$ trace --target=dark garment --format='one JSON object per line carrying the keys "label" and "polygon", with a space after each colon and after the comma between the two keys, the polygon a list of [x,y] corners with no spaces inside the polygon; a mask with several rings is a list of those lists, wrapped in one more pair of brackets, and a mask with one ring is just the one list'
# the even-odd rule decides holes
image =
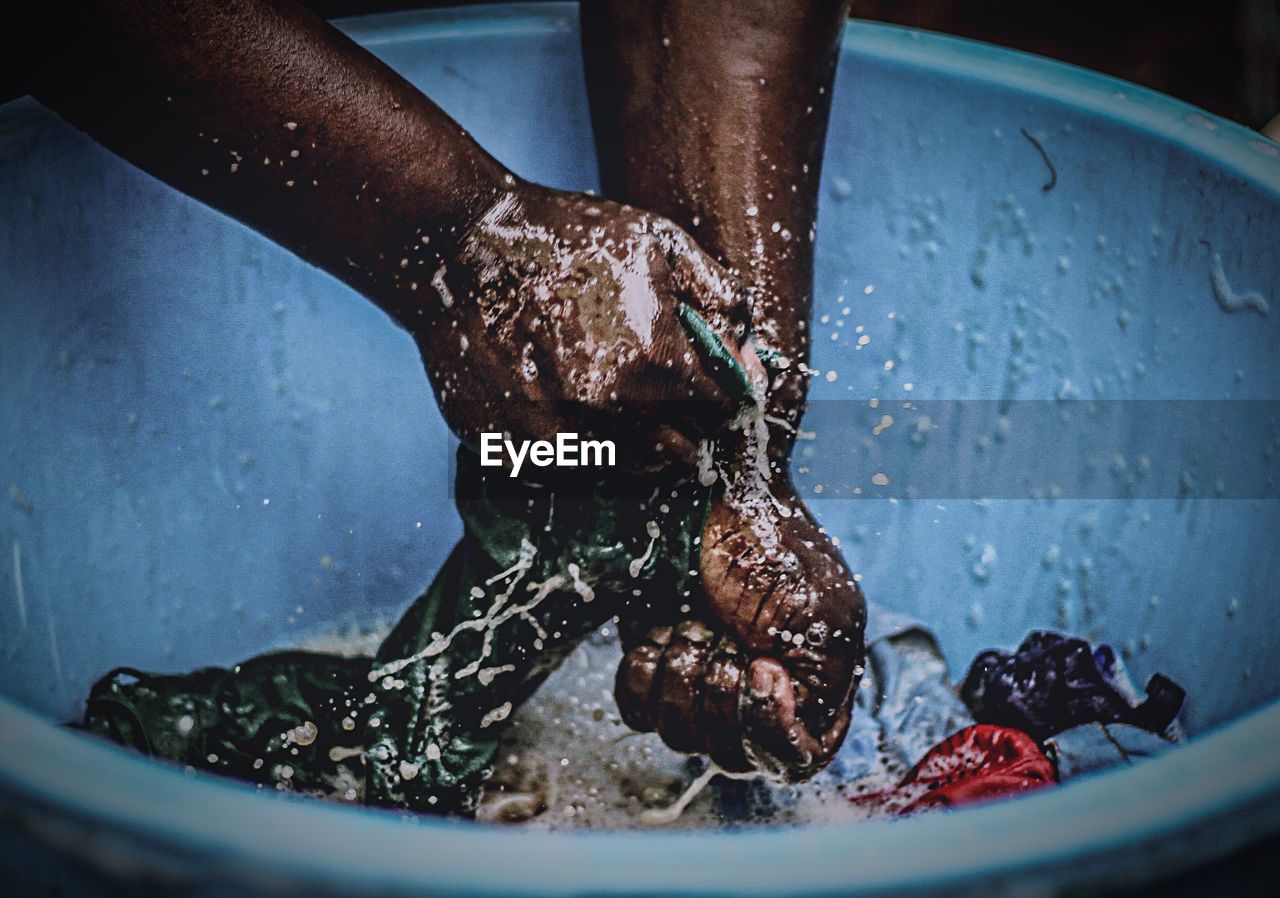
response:
{"label": "dark garment", "polygon": [[[634,612],[642,601],[670,603],[696,586],[697,549],[711,492],[708,486],[664,476],[626,476],[594,483],[575,476],[566,488],[509,477],[504,469],[484,469],[464,446],[459,451],[454,495],[465,533],[425,594],[412,604],[371,661],[296,652],[265,654],[228,670],[209,668],[184,676],[151,675],[129,670],[113,671],[93,686],[86,710],[86,729],[150,754],[279,788],[340,796],[380,806],[463,815],[473,814],[509,716],[585,636],[629,605]],[[752,394],[750,379],[721,340],[692,308],[680,305],[680,321],[710,372],[746,401]]]}
{"label": "dark garment", "polygon": [[1173,724],[1185,697],[1184,689],[1159,673],[1151,677],[1147,685],[1147,697],[1142,702],[1133,702],[1120,685],[1119,668],[1113,649],[1104,645],[1094,652],[1086,641],[1043,631],[1030,633],[1013,654],[989,649],[973,661],[959,693],[978,722],[1021,729],[1040,742],[1059,732],[1086,723],[1123,723],[1161,734]]}
{"label": "dark garment", "polygon": [[[228,669],[211,668],[175,676],[115,670],[93,686],[84,724],[89,730],[152,755],[280,789],[348,798],[379,806],[452,814],[473,813],[507,719],[582,638],[620,611],[635,589],[664,601],[681,594],[690,584],[709,491],[695,482],[654,481],[649,500],[621,499],[611,485],[600,483],[590,499],[566,499],[545,488],[510,478],[502,469],[481,468],[472,452],[459,451],[456,499],[465,534],[426,593],[411,606],[371,660],[291,651],[265,654]],[[639,494],[633,477],[625,484],[629,495]]]}
{"label": "dark garment", "polygon": [[342,793],[341,781],[351,779],[352,773],[328,758],[335,747],[343,762],[358,754],[363,735],[351,722],[345,730],[342,722],[362,682],[367,693],[368,658],[343,658],[303,652],[281,652],[257,657],[231,669],[207,668],[183,675],[152,675],[126,668],[111,671],[92,687],[86,710],[85,724],[89,730],[148,755],[258,783],[307,794]]}
{"label": "dark garment", "polygon": [[925,810],[983,802],[1053,785],[1056,781],[1054,767],[1032,737],[1016,729],[979,724],[959,731],[929,750],[923,757],[892,790],[866,793],[851,798],[855,803],[885,806],[903,815]]}

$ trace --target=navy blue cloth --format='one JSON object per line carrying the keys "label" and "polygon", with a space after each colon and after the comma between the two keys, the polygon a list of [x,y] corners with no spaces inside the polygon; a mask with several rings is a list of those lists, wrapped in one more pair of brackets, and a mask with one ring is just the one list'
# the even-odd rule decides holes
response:
{"label": "navy blue cloth", "polygon": [[1135,702],[1122,681],[1121,668],[1113,650],[1105,644],[1094,651],[1086,641],[1046,631],[1031,632],[1013,653],[991,650],[979,654],[970,667],[959,693],[977,721],[1023,730],[1041,742],[1058,733],[1086,723],[1122,723],[1155,733],[1165,733],[1176,719],[1185,698],[1185,690],[1159,673],[1148,680],[1146,699]]}

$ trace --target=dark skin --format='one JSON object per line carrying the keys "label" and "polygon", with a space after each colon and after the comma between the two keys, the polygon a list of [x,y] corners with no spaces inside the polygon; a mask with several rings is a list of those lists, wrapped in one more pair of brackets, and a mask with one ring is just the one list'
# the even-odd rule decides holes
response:
{"label": "dark skin", "polygon": [[480,431],[508,431],[516,439],[554,439],[555,432],[576,431],[636,444],[636,417],[617,415],[619,403],[671,403],[672,416],[644,418],[639,443],[646,450],[623,457],[639,470],[692,464],[698,439],[723,427],[736,398],[702,367],[674,313],[679,301],[695,307],[734,351],[742,344],[746,305],[737,285],[673,224],[650,213],[596,198],[556,192],[515,178],[423,94],[336,30],[290,0],[176,0],[158,9],[143,0],[44,4],[44,24],[57,32],[22,44],[39,50],[14,67],[27,75],[36,98],[125,158],[181,190],[244,222],[363,293],[414,335],[449,424],[474,449]]}
{"label": "dark skin", "polygon": [[687,615],[673,617],[666,606],[632,614],[615,687],[624,720],[639,730],[655,730],[676,750],[707,753],[726,771],[765,769],[787,779],[804,779],[828,763],[843,740],[863,656],[864,599],[840,554],[796,495],[786,468],[806,394],[813,251],[819,175],[839,36],[849,8],[843,0],[779,3],[762,0],[605,0],[582,5],[585,56],[606,194],[660,212],[685,227],[708,252],[754,290],[752,325],[756,347],[783,358],[773,369],[765,403],[768,462],[762,461],[763,435],[749,432],[727,442],[731,460],[721,469],[723,485],[711,507],[700,544],[703,594]]}
{"label": "dark skin", "polygon": [[[791,4],[612,0],[584,5],[584,29],[613,55],[587,59],[610,200],[554,191],[516,179],[421,93],[331,27],[288,0],[174,0],[159,8],[142,0],[103,0],[41,6],[48,34],[36,34],[7,59],[42,102],[140,168],[247,224],[360,291],[414,335],[450,427],[474,447],[479,432],[504,429],[517,439],[547,439],[568,430],[643,446],[629,461],[633,470],[688,469],[702,440],[717,435],[729,450],[703,536],[700,562],[704,592],[683,620],[669,597],[647,597],[649,608],[628,614],[633,632],[619,676],[619,702],[628,723],[658,732],[681,751],[706,751],[727,770],[765,769],[794,780],[810,775],[830,759],[843,737],[862,647],[863,601],[844,563],[792,490],[785,466],[803,405],[817,181],[837,36],[846,11],[840,2]],[[675,313],[679,302],[695,308],[753,377],[763,377],[746,334],[783,357],[767,390],[768,441],[749,427],[724,437],[739,396],[700,361]]]}

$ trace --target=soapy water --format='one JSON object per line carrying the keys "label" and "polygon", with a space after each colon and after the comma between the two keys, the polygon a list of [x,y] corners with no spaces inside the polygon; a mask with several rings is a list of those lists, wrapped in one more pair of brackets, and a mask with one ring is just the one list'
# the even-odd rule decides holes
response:
{"label": "soapy water", "polygon": [[705,762],[671,751],[655,733],[635,733],[623,723],[612,694],[614,673],[622,655],[613,624],[605,626],[583,642],[513,716],[477,812],[477,820],[521,824],[541,829],[624,828],[664,821],[663,814],[684,826],[715,826],[720,824],[712,794],[703,788],[691,792],[690,785],[705,785],[708,778]]}
{"label": "soapy water", "polygon": [[[683,755],[667,747],[656,733],[635,733],[623,722],[613,695],[614,676],[622,655],[615,623],[608,623],[582,642],[521,708],[499,708],[506,728],[476,815],[477,821],[550,830],[670,827],[689,829],[857,821],[894,815],[900,808],[849,799],[869,793],[889,792],[919,755],[965,723],[952,706],[950,693],[926,709],[917,705],[903,717],[899,741],[871,738],[850,737],[834,764],[806,783],[783,786],[758,775],[728,777],[703,757]],[[705,442],[700,448],[698,478],[705,486],[718,481],[747,513],[757,537],[768,552],[781,551],[778,522],[796,512],[770,489],[769,425],[759,393],[734,424],[741,440],[740,466],[732,465]],[[1026,256],[1035,253],[1035,242],[1022,207],[1010,196],[1000,205],[1000,215],[975,255],[972,277],[976,286],[985,286],[987,262],[1010,241]],[[1223,311],[1267,314],[1267,303],[1258,293],[1238,293],[1228,281],[1216,252],[1209,277],[1213,295]],[[902,649],[902,667],[914,666],[921,681],[934,676],[941,659],[925,650]],[[985,545],[972,568],[973,578],[984,579],[995,559],[995,548]],[[446,648],[451,634],[445,634],[421,654],[432,655]],[[414,659],[404,659],[374,673],[378,676],[393,672]],[[583,594],[576,566],[569,565],[567,576]],[[981,623],[981,605],[970,608],[970,626]],[[905,726],[910,714],[923,715],[929,724]],[[370,654],[375,644],[363,636],[357,653]],[[882,688],[868,675],[860,687],[875,692]],[[1071,262],[1064,256],[1057,258],[1057,271],[1065,274]],[[855,712],[855,729],[866,724],[864,707]],[[324,650],[343,649],[343,640],[326,640]],[[923,696],[942,696],[942,690],[923,689]],[[878,706],[888,701],[888,694],[870,700]],[[858,349],[871,342],[863,333]],[[505,606],[500,595],[495,611]]]}
{"label": "soapy water", "polygon": [[[476,813],[477,821],[549,830],[675,827],[684,829],[858,821],[890,815],[894,809],[849,801],[854,795],[891,789],[906,769],[906,764],[887,750],[863,761],[869,773],[850,781],[831,769],[800,785],[780,786],[753,775],[731,777],[752,781],[738,785],[702,757],[693,757],[670,750],[655,733],[637,733],[623,723],[613,695],[614,676],[622,654],[615,623],[607,623],[582,642],[524,705],[510,713],[495,764]],[[371,655],[380,634],[372,628],[321,633],[300,648],[349,655]],[[726,813],[721,788],[739,786],[733,809]],[[342,782],[340,791],[326,797],[352,802],[351,783]]]}

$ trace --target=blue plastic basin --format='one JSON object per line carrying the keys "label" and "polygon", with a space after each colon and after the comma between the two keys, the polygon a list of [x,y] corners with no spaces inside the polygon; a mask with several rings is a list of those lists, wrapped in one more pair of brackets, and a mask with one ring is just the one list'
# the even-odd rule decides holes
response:
{"label": "blue plastic basin", "polygon": [[[815,507],[876,600],[937,625],[955,674],[979,648],[1016,643],[1030,627],[1056,625],[1126,647],[1138,679],[1160,669],[1188,687],[1191,742],[1156,759],[1024,799],[908,821],[742,833],[542,834],[370,812],[257,794],[245,787],[164,767],[65,731],[91,681],[113,665],[176,670],[236,660],[339,620],[394,616],[428,581],[460,531],[448,501],[448,440],[411,340],[359,296],[255,234],[143,175],[28,101],[0,109],[0,484],[11,493],[0,504],[0,761],[6,876],[28,888],[54,884],[85,892],[123,876],[177,883],[200,895],[296,889],[464,894],[859,894],[1120,883],[1207,861],[1280,824],[1280,670],[1276,500],[1225,498],[818,501]],[[1014,396],[1053,400],[1070,387],[1088,398],[1280,399],[1278,314],[1225,313],[1211,288],[1213,252],[1234,288],[1280,302],[1280,147],[1249,131],[1148,91],[1056,63],[960,40],[854,22],[846,31],[824,170],[815,317],[852,305],[872,344],[856,351],[856,335],[818,324],[814,366],[841,376],[814,382],[816,398],[989,399]],[[553,186],[583,190],[596,182],[573,6],[530,5],[383,16],[344,23],[351,34],[421,87],[516,172]],[[1021,129],[1037,137],[1057,170],[1051,191],[1045,162]],[[990,545],[998,557],[975,577],[975,555]],[[1221,452],[1256,452],[1224,435]]]}

